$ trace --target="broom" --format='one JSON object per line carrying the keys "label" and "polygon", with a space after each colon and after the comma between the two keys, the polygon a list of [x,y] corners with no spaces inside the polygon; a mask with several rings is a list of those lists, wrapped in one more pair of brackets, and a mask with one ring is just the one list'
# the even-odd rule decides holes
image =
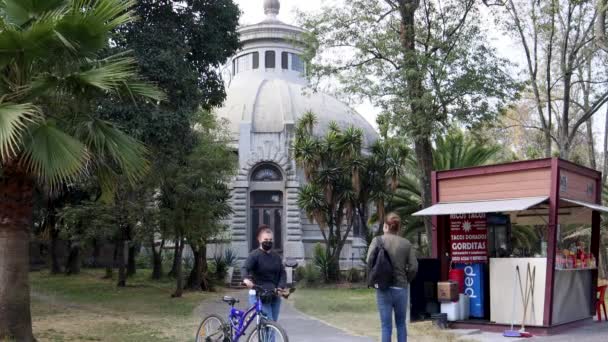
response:
{"label": "broom", "polygon": [[510,330],[506,330],[503,332],[503,336],[506,337],[521,337],[521,333],[519,331],[515,330],[514,329],[515,312],[516,294],[516,286],[519,271],[519,267],[517,265],[516,267],[516,271],[514,279],[513,287],[512,300],[512,306],[511,325]]}
{"label": "broom", "polygon": [[[520,331],[521,337],[532,337],[531,333],[525,331],[525,323],[527,316],[528,306],[531,295],[533,288],[531,273],[530,265],[528,262],[527,266],[527,270],[525,284],[525,295],[522,288],[523,302],[523,317]],[[520,290],[521,288],[521,276],[520,278]],[[528,286],[530,279],[530,289]]]}

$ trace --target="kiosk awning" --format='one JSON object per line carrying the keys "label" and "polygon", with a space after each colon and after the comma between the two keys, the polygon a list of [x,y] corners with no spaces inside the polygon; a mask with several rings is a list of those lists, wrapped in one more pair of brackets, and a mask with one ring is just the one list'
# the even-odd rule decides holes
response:
{"label": "kiosk awning", "polygon": [[547,201],[549,197],[545,196],[541,197],[531,197],[507,199],[495,200],[460,202],[442,203],[438,203],[413,214],[413,216],[432,216],[458,214],[486,213],[495,212],[505,212],[526,210],[534,206]]}
{"label": "kiosk awning", "polygon": [[608,207],[603,206],[596,204],[586,202],[582,201],[574,200],[563,198],[561,198],[561,200],[569,203],[574,204],[581,206],[586,207],[590,209],[606,213],[608,213]]}

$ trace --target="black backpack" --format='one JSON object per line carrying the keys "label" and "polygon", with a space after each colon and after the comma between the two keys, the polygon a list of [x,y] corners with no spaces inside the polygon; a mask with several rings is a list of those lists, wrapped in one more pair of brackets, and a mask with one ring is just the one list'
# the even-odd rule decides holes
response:
{"label": "black backpack", "polygon": [[368,267],[368,286],[373,287],[377,289],[384,290],[388,289],[393,283],[393,266],[387,250],[385,249],[383,239],[382,237],[377,237],[377,245],[372,253]]}

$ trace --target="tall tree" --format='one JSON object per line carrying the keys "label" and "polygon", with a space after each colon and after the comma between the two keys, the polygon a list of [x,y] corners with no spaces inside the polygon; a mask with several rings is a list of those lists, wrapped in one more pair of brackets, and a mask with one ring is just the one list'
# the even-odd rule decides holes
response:
{"label": "tall tree", "polygon": [[[0,4],[0,68],[3,76],[0,80],[0,156],[1,160],[0,187],[0,290],[0,340],[13,338],[19,341],[33,341],[31,322],[28,274],[29,266],[29,231],[32,214],[33,188],[38,180],[53,186],[93,173],[109,175],[109,164],[134,181],[146,173],[145,147],[114,127],[112,123],[100,119],[95,113],[91,99],[116,94],[142,95],[156,100],[162,98],[161,93],[138,80],[133,59],[125,54],[99,58],[100,52],[108,47],[112,30],[135,19],[129,8],[135,3],[131,1],[110,0],[84,1],[69,0],[31,1],[2,0]],[[110,177],[105,177],[105,185],[111,185]]]}
{"label": "tall tree", "polygon": [[600,53],[597,42],[594,38],[594,30],[598,14],[598,8],[593,1],[552,0],[548,1],[528,0],[508,0],[496,10],[506,31],[512,34],[521,47],[526,59],[526,77],[533,96],[537,118],[535,126],[544,133],[545,141],[545,157],[552,156],[552,145],[556,146],[560,156],[569,160],[581,128],[586,125],[586,137],[589,157],[588,162],[592,167],[596,164],[592,133],[592,118],[608,101],[608,82],[604,70],[604,53]]}
{"label": "tall tree", "polygon": [[228,145],[228,141],[223,124],[217,122],[212,113],[203,111],[200,115],[197,127],[198,135],[198,144],[185,162],[181,164],[168,166],[164,169],[168,176],[164,178],[163,187],[172,189],[164,194],[165,200],[170,204],[162,208],[162,219],[174,227],[175,236],[178,246],[176,277],[176,290],[172,296],[181,297],[184,288],[182,262],[182,251],[187,242],[194,251],[197,257],[194,267],[194,273],[191,286],[197,289],[201,289],[206,265],[206,242],[225,228],[222,221],[232,212],[228,203],[229,195],[229,190],[226,185],[232,176],[236,174],[236,157]]}
{"label": "tall tree", "polygon": [[[132,51],[138,62],[141,74],[159,86],[167,95],[167,99],[159,106],[149,106],[111,99],[112,105],[106,106],[103,115],[122,124],[126,131],[143,141],[153,153],[151,179],[141,186],[161,189],[158,200],[161,207],[170,202],[163,199],[166,191],[174,190],[160,185],[169,181],[162,178],[171,173],[164,172],[165,165],[185,163],[197,143],[193,127],[199,107],[207,110],[220,105],[225,97],[225,89],[218,69],[239,47],[237,28],[240,11],[232,0],[220,0],[216,1],[196,0],[181,1],[173,0],[140,0],[134,9],[140,20],[119,28],[115,51]],[[162,220],[146,225],[147,237],[143,243],[153,248],[154,277],[159,278],[160,265],[160,251],[156,250],[154,239],[155,233],[166,233],[173,225],[165,226]],[[118,198],[127,199],[125,194]],[[175,244],[177,254],[179,244]]]}
{"label": "tall tree", "polygon": [[[431,205],[432,138],[434,134],[450,121],[457,120],[472,126],[494,117],[505,100],[513,96],[516,86],[506,69],[509,63],[498,58],[482,32],[478,7],[479,2],[474,0],[450,0],[441,2],[430,0],[352,0],[339,7],[325,7],[319,15],[301,15],[304,27],[309,30],[307,59],[311,61],[309,75],[315,81],[328,76],[336,76],[346,94],[367,99],[380,108],[394,125],[393,130],[410,138],[420,171],[418,177],[421,186],[423,206]],[[431,218],[425,220],[427,235],[431,235]]]}

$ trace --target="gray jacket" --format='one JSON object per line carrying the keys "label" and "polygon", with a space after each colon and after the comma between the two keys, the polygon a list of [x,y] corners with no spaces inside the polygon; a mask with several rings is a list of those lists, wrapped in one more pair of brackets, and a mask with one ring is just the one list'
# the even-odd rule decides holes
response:
{"label": "gray jacket", "polygon": [[413,279],[417,273],[418,265],[415,247],[406,239],[400,236],[393,234],[384,234],[373,239],[368,251],[367,262],[369,266],[371,256],[378,243],[378,239],[382,238],[384,242],[384,246],[390,256],[394,271],[394,282],[393,286],[406,288],[408,284],[408,278]]}

